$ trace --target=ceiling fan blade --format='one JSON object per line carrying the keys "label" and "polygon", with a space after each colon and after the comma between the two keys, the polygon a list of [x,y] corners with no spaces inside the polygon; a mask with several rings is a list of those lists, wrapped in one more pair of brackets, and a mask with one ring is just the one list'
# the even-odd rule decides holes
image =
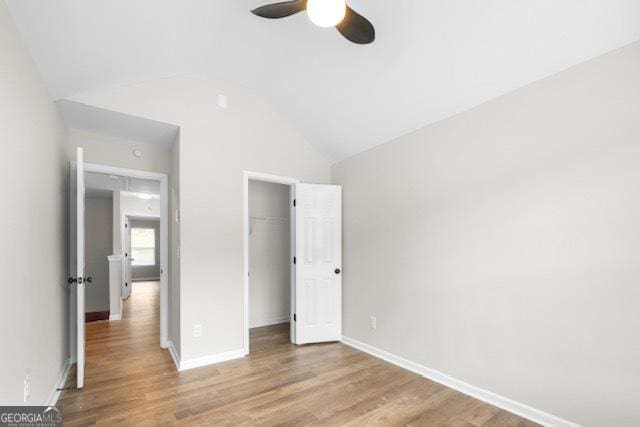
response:
{"label": "ceiling fan blade", "polygon": [[372,43],[375,39],[375,29],[371,23],[361,15],[356,12],[348,6],[347,7],[345,17],[335,28],[346,38],[353,43],[362,44]]}
{"label": "ceiling fan blade", "polygon": [[307,0],[296,0],[292,1],[289,1],[262,6],[250,11],[256,15],[265,18],[274,19],[287,17],[306,9]]}

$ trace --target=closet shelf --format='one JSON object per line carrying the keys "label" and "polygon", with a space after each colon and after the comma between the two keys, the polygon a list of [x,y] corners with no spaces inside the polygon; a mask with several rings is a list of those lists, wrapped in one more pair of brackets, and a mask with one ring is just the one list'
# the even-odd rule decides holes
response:
{"label": "closet shelf", "polygon": [[250,219],[254,221],[268,222],[275,223],[285,223],[289,220],[287,218],[277,217],[256,216],[251,216]]}

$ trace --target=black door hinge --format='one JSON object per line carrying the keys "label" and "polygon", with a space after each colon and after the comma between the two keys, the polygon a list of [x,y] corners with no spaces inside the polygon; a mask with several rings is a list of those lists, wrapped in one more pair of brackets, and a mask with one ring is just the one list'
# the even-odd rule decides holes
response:
{"label": "black door hinge", "polygon": [[296,199],[294,199],[293,202],[293,206],[296,207]]}
{"label": "black door hinge", "polygon": [[294,322],[298,320],[297,319],[296,317],[297,317],[295,313],[294,312],[293,318]]}
{"label": "black door hinge", "polygon": [[296,257],[293,257],[293,263],[296,264]]}

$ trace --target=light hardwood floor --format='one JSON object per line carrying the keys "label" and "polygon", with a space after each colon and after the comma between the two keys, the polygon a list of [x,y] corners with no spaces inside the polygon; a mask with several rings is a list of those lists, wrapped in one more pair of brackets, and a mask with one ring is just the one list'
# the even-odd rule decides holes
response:
{"label": "light hardwood floor", "polygon": [[135,425],[165,425],[176,424],[199,425],[398,425],[471,427],[476,426],[535,426],[531,422],[445,387],[340,343],[294,346],[288,342],[288,324],[255,329],[251,331],[251,355],[245,358],[178,373],[168,351],[159,349],[159,299],[157,282],[134,283],[131,299],[125,301],[123,320],[114,322],[102,321],[87,324],[87,355],[85,389],[74,390],[75,372],[71,374],[58,404],[63,406],[64,422],[69,425],[112,424]]}

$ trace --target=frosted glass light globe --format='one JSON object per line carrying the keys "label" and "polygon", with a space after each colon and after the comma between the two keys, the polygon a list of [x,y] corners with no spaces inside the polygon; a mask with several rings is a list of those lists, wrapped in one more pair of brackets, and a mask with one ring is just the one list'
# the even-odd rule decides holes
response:
{"label": "frosted glass light globe", "polygon": [[346,12],[346,5],[345,0],[308,0],[307,5],[307,12],[310,19],[313,23],[321,27],[333,27],[340,23],[344,17]]}

